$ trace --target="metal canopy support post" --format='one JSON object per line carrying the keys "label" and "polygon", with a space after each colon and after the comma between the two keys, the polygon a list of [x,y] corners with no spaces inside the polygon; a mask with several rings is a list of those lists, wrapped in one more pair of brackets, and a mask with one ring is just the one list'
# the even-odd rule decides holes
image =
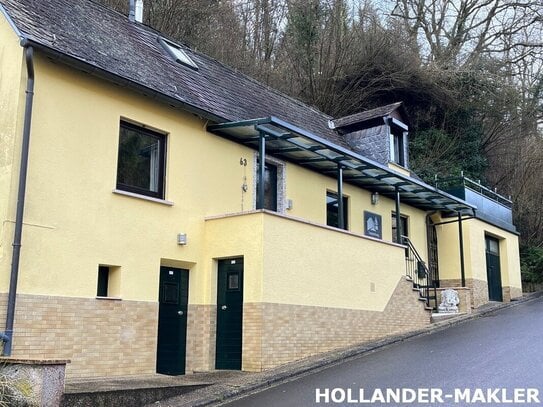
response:
{"label": "metal canopy support post", "polygon": [[259,155],[258,178],[258,185],[257,198],[256,209],[264,209],[265,185],[264,187],[265,164],[265,136],[264,132],[260,132],[259,145]]}
{"label": "metal canopy support post", "polygon": [[462,213],[458,212],[459,237],[460,257],[461,280],[462,287],[466,287],[465,274],[464,253],[463,235],[462,220]]}
{"label": "metal canopy support post", "polygon": [[401,229],[400,205],[400,191],[398,187],[396,187],[395,194],[395,209],[396,215],[395,213],[396,227],[396,240],[398,244],[402,244],[402,235],[403,231]]}
{"label": "metal canopy support post", "polygon": [[338,163],[337,176],[337,187],[338,193],[337,191],[338,199],[338,228],[345,229],[344,209],[343,206],[343,170],[342,166]]}

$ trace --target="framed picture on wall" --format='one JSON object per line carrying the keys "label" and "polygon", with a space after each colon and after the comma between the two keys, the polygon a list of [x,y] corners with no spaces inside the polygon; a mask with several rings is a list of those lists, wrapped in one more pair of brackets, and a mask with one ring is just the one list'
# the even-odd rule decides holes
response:
{"label": "framed picture on wall", "polygon": [[382,219],[381,215],[366,211],[364,211],[364,235],[372,237],[382,239]]}

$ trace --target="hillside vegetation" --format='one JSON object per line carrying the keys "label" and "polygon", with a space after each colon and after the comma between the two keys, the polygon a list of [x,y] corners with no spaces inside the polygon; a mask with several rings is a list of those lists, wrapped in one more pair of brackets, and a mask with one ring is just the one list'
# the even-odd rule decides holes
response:
{"label": "hillside vegetation", "polygon": [[[526,254],[523,264],[532,281],[543,279],[543,2],[520,0],[370,0],[366,1],[322,0],[145,0],[144,22],[176,39],[335,117],[343,116],[392,102],[403,101],[410,117],[412,169],[427,181],[446,176],[464,174],[489,186],[513,200],[516,225],[521,233],[522,253]],[[128,0],[99,0],[127,14]]]}

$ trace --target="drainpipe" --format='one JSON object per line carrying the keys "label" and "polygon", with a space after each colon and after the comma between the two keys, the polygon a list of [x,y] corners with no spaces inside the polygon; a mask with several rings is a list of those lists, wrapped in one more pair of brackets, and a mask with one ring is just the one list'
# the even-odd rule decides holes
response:
{"label": "drainpipe", "polygon": [[27,72],[26,102],[25,107],[21,157],[19,176],[15,228],[13,244],[12,260],[8,298],[5,332],[0,335],[0,339],[4,341],[3,356],[11,356],[12,349],[14,320],[18,277],[21,246],[26,184],[28,164],[30,135],[34,89],[34,73],[33,48],[28,44],[27,40],[23,39],[20,44],[24,47]]}

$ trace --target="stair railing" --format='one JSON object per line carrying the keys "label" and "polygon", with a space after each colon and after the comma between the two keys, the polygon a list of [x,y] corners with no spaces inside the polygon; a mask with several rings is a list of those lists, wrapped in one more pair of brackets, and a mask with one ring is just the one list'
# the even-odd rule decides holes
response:
{"label": "stair railing", "polygon": [[405,251],[406,269],[406,275],[412,282],[414,288],[418,289],[420,297],[425,301],[426,306],[435,310],[437,309],[437,285],[434,277],[413,244],[407,236],[402,236],[403,243],[406,247]]}

